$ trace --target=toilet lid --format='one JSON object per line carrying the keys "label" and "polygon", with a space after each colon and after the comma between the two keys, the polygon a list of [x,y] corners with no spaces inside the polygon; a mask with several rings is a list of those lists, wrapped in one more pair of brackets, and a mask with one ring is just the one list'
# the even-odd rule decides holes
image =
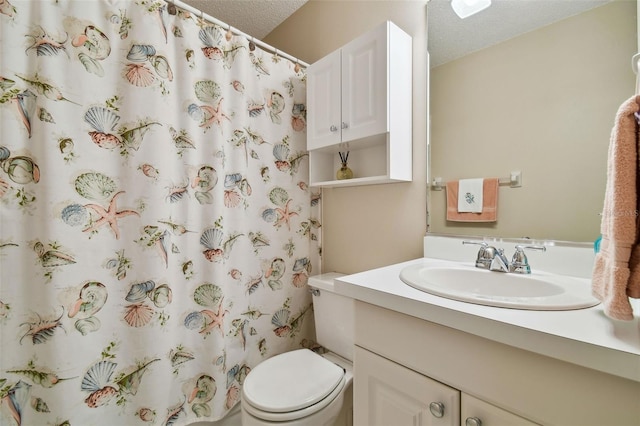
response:
{"label": "toilet lid", "polygon": [[246,378],[243,387],[243,399],[254,407],[267,412],[281,413],[299,410],[315,404],[327,397],[341,382],[344,375],[344,370],[335,364],[307,349],[302,349],[285,353],[271,358],[257,365]]}

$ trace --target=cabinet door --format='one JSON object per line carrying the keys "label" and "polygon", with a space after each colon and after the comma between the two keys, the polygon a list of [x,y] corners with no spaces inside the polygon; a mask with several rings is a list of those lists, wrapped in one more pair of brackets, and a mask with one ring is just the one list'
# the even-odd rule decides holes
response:
{"label": "cabinet door", "polygon": [[388,39],[388,23],[378,27],[374,30],[357,38],[342,48],[342,118],[341,125],[343,142],[383,133],[388,132],[388,67],[387,63]]}
{"label": "cabinet door", "polygon": [[336,51],[311,65],[307,69],[307,90],[308,118],[307,150],[311,150],[340,143],[341,137],[341,62],[340,51]]}
{"label": "cabinet door", "polygon": [[[459,424],[460,392],[382,357],[356,346],[354,356],[354,426],[405,426],[445,425],[454,426]],[[430,408],[431,403],[442,405]],[[442,415],[437,411],[442,407]]]}
{"label": "cabinet door", "polygon": [[533,426],[537,424],[526,419],[501,409],[488,403],[466,394],[462,392],[461,399],[461,417],[463,426]]}

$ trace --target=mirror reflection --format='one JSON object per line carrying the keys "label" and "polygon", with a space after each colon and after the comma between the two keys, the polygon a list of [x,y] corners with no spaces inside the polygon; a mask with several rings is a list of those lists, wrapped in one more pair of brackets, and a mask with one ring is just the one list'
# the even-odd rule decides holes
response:
{"label": "mirror reflection", "polygon": [[[508,178],[512,171],[522,171],[522,186],[518,188],[501,185],[498,190],[497,222],[479,223],[446,221],[446,191],[429,190],[429,232],[479,236],[524,237],[570,241],[594,241],[600,233],[600,213],[603,207],[609,139],[617,108],[635,92],[635,76],[631,67],[631,58],[637,52],[636,1],[588,2],[494,0],[492,6],[464,20],[458,19],[453,34],[463,34],[479,45],[458,40],[453,45],[470,45],[473,53],[450,53],[465,56],[444,58],[439,52],[453,50],[450,41],[436,34],[444,12],[454,14],[446,0],[433,0],[428,4],[429,48],[431,57],[430,82],[430,179],[440,177],[445,181],[472,178]],[[534,3],[539,13],[544,7],[559,8],[571,3],[591,3],[588,10],[579,13],[568,11],[569,17],[536,29],[541,23],[527,24],[527,18],[534,15],[525,3]],[[528,31],[502,42],[496,42],[495,27],[503,25]],[[481,46],[483,34],[494,37],[490,47]]]}

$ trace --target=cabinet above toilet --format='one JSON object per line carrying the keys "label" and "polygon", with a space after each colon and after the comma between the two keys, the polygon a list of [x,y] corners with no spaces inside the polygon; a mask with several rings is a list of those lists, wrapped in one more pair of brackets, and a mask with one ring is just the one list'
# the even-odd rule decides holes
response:
{"label": "cabinet above toilet", "polygon": [[[310,174],[310,185],[326,187],[364,185],[412,180],[412,38],[392,22],[387,21],[309,66],[307,70],[307,103],[308,119],[307,148],[309,152]],[[352,179],[336,180],[336,171],[341,165],[339,152],[349,151],[349,167],[355,172]]]}

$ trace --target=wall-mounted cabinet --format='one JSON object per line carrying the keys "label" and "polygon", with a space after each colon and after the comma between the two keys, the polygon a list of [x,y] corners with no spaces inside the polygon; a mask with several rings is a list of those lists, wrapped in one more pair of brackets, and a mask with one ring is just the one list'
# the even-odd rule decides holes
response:
{"label": "wall-mounted cabinet", "polygon": [[[310,185],[315,186],[347,186],[412,180],[412,38],[391,22],[386,22],[309,66],[307,70],[307,108],[308,112],[307,143],[310,166]],[[349,167],[354,171],[354,179],[336,180],[336,172],[341,165],[338,152],[349,151]]]}

